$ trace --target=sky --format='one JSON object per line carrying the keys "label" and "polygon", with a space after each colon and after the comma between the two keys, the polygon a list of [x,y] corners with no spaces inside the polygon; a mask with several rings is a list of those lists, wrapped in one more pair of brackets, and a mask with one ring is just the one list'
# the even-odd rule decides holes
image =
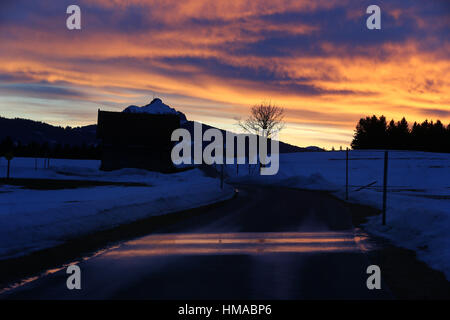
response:
{"label": "sky", "polygon": [[[357,121],[362,117],[375,114],[399,120],[404,116],[411,122],[429,119],[450,123],[450,0],[388,0],[292,0],[148,0],[69,0],[1,0],[0,8],[0,116],[26,118],[63,126],[76,126],[96,123],[98,109],[120,111],[129,105],[145,105],[155,97],[162,98],[165,103],[185,113],[189,119],[238,132],[237,120],[247,117],[251,106],[263,102],[271,102],[284,108],[286,125],[280,136],[281,140],[300,146],[345,147],[350,144]],[[381,7],[381,30],[368,30],[366,8],[373,3]],[[81,30],[67,30],[67,6],[75,4],[81,8]]]}

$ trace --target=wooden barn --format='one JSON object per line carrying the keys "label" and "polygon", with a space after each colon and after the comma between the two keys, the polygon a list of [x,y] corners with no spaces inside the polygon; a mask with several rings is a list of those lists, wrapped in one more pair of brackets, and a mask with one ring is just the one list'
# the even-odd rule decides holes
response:
{"label": "wooden barn", "polygon": [[175,170],[171,160],[171,151],[173,144],[171,141],[171,135],[174,130],[180,127],[180,120],[177,115],[163,114],[133,113],[113,112],[98,110],[97,136],[101,141],[102,156],[101,157],[101,169],[108,171],[126,168],[137,168],[163,172],[171,172]]}

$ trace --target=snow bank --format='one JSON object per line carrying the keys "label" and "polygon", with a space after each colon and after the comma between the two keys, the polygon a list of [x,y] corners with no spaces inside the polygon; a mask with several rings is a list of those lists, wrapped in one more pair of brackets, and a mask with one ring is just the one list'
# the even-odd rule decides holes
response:
{"label": "snow bank", "polygon": [[[433,268],[443,271],[450,280],[450,154],[400,151],[389,151],[389,158],[387,216],[387,227],[381,226],[381,216],[372,217],[365,226],[368,231],[391,239],[396,245],[415,250],[419,258]],[[227,166],[228,181],[277,185],[305,189],[326,190],[343,199],[345,195],[345,152],[321,152],[284,154],[280,154],[280,172],[274,176],[257,176],[257,169],[243,165],[239,167],[239,176],[236,175],[236,165]],[[350,151],[349,172],[350,202],[366,204],[382,209],[382,191],[384,156],[384,151]],[[374,182],[375,184],[360,191],[355,191]]]}
{"label": "snow bank", "polygon": [[[98,171],[99,161],[54,160],[51,162],[52,168],[34,170],[34,159],[13,159],[12,167],[13,177],[94,180],[144,183],[150,185],[141,187],[115,186],[54,190],[31,190],[8,186],[0,186],[0,260],[26,254],[33,251],[57,245],[71,238],[99,230],[106,229],[148,217],[184,210],[209,204],[231,198],[234,193],[233,188],[227,185],[221,190],[219,180],[206,177],[197,169],[175,174],[163,174],[141,170],[127,169],[111,172]],[[6,169],[4,158],[0,163],[0,172]]]}

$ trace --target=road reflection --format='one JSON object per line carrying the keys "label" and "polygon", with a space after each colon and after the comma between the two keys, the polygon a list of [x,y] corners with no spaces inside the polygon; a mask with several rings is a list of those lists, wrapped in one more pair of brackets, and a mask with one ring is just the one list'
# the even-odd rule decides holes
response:
{"label": "road reflection", "polygon": [[[279,253],[315,253],[368,251],[374,249],[367,240],[367,235],[357,228],[356,232],[281,232],[259,233],[200,233],[178,234],[157,234],[151,235],[100,250],[94,254],[85,257],[70,264],[75,264],[92,259],[96,261],[90,265],[99,266],[110,265],[111,260],[127,264],[138,261],[141,263],[148,258],[154,262],[159,257],[176,256],[217,255],[259,255]],[[60,273],[65,277],[65,270],[69,264],[64,264],[62,267],[47,270],[38,276],[28,278],[4,288],[0,288],[0,294],[25,285],[50,275]]]}
{"label": "road reflection", "polygon": [[[275,233],[271,233],[237,233],[173,234],[163,234],[151,235],[134,241],[130,241],[116,250],[109,251],[104,254],[104,257],[115,258],[123,258],[164,255],[200,255],[243,254],[288,253],[340,252],[345,251],[354,251],[361,250],[361,246],[356,244],[353,232],[297,232]],[[364,242],[364,237],[358,236],[358,243]]]}

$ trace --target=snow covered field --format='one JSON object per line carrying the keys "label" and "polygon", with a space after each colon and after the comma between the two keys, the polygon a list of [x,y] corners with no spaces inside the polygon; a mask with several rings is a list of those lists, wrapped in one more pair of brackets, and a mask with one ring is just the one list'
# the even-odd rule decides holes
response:
{"label": "snow covered field", "polygon": [[[450,154],[401,151],[389,151],[387,214],[387,226],[381,226],[381,216],[372,217],[365,227],[370,232],[389,238],[396,244],[416,251],[419,258],[434,268],[445,272],[450,281]],[[240,165],[238,178],[236,176],[236,166],[227,165],[227,173],[231,181],[235,181],[268,184],[308,189],[327,190],[341,198],[345,198],[345,152],[324,152],[281,154],[280,159],[280,172],[274,176],[258,176],[255,169],[249,176],[248,166]],[[349,174],[350,191],[349,196],[351,202],[370,205],[382,209],[382,195],[384,151],[350,151]],[[376,181],[375,185],[360,191],[355,190]]]}
{"label": "snow covered field", "polygon": [[[111,172],[98,171],[100,161],[78,160],[51,160],[51,169],[43,169],[44,159],[38,159],[38,170],[35,170],[35,159],[16,158],[11,161],[11,178],[30,178],[124,182],[134,182],[148,184],[148,186],[102,186],[52,190],[32,190],[14,186],[0,185],[0,259],[9,258],[59,244],[68,239],[98,230],[105,229],[147,217],[183,210],[216,202],[232,197],[234,193],[233,188],[227,185],[221,190],[219,180],[206,177],[197,169],[174,174],[163,174],[134,169],[127,169]],[[6,172],[6,159],[0,158],[0,177],[4,177]]]}

